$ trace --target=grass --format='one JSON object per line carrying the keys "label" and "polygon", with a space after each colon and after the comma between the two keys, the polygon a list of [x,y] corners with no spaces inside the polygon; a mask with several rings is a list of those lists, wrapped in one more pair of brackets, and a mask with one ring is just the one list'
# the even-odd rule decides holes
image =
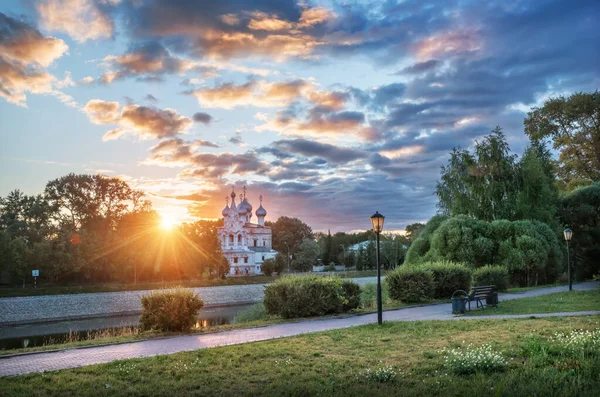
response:
{"label": "grass", "polygon": [[[148,290],[181,286],[190,288],[220,286],[235,285],[264,284],[273,282],[279,277],[271,276],[259,275],[261,276],[243,277],[235,277],[223,279],[204,279],[184,281],[164,282],[147,282],[134,284],[130,283],[111,283],[63,286],[41,285],[37,288],[27,284],[26,288],[16,287],[0,287],[0,298],[9,297],[50,295],[91,293]],[[355,278],[376,276],[376,271],[349,271],[335,273],[342,277]]]}
{"label": "grass", "polygon": [[[473,395],[478,396],[595,396],[600,388],[600,344],[587,344],[584,353],[555,349],[552,339],[557,332],[568,333],[575,329],[593,331],[600,328],[600,316],[587,317],[508,320],[440,321],[386,323],[382,326],[369,325],[263,342],[193,351],[164,356],[117,361],[112,363],[48,373],[27,375],[0,379],[0,396],[61,396],[65,395],[116,396],[165,396],[169,395],[236,396],[390,396],[394,395],[421,396]],[[469,343],[479,347],[490,342],[492,351],[502,356],[507,364],[501,368],[477,369],[471,374],[456,373],[445,359],[444,349],[466,348]]]}
{"label": "grass", "polygon": [[489,308],[468,312],[464,315],[473,316],[480,316],[504,314],[523,314],[546,313],[571,312],[600,310],[600,289],[588,291],[572,291],[562,292],[532,297],[511,300],[498,303],[498,308]]}
{"label": "grass", "polygon": [[[268,315],[262,303],[258,303],[248,308],[248,310],[238,313],[235,317],[233,324],[203,326],[199,324],[189,333],[143,331],[138,327],[131,327],[117,328],[95,331],[89,331],[85,337],[79,337],[76,333],[70,334],[62,341],[50,340],[40,346],[15,349],[0,350],[0,356],[13,354],[37,352],[82,347],[114,344],[191,334],[197,334],[226,331],[235,329],[261,327],[274,324],[298,322],[308,320],[305,318],[285,319],[275,316]],[[376,312],[376,305],[374,300],[363,305],[349,314],[347,313],[338,315],[321,317],[321,318],[346,316],[356,314],[364,314]],[[388,300],[384,294],[383,310],[391,310],[414,306],[400,302]],[[435,300],[421,304],[433,304],[445,302],[449,300]]]}
{"label": "grass", "polygon": [[[557,282],[557,283],[541,285],[525,287],[518,287],[510,288],[505,292],[512,293],[520,293],[539,289],[563,286],[569,285],[568,284],[567,282]],[[576,284],[578,283],[574,283],[572,284]]]}

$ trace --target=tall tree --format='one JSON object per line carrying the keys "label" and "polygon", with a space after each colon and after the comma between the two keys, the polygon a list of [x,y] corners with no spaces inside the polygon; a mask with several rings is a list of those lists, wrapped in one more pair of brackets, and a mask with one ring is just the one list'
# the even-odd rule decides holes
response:
{"label": "tall tree", "polygon": [[493,131],[480,142],[476,142],[473,155],[465,150],[453,149],[447,166],[442,166],[441,179],[437,184],[436,192],[439,198],[439,206],[442,212],[452,216],[462,214],[470,215],[488,221],[499,219],[513,219],[515,215],[515,207],[518,190],[516,161],[516,155],[510,154],[510,148],[500,127],[496,127]]}
{"label": "tall tree", "polygon": [[405,229],[406,233],[405,235],[408,240],[409,246],[416,239],[423,230],[425,228],[425,224],[421,223],[415,223],[407,225]]}
{"label": "tall tree", "polygon": [[567,98],[563,96],[549,99],[541,108],[533,108],[524,121],[526,133],[533,139],[551,139],[555,149],[559,150],[559,177],[568,191],[576,187],[600,180],[600,90],[593,93],[576,93]]}
{"label": "tall tree", "polygon": [[558,191],[555,183],[554,164],[550,153],[542,142],[537,141],[533,141],[526,150],[519,163],[519,190],[516,207],[517,217],[519,219],[539,220],[548,224],[555,224],[557,221],[556,215],[557,211]]}
{"label": "tall tree", "polygon": [[295,256],[295,259],[292,264],[294,270],[301,271],[307,271],[311,270],[312,266],[316,264],[319,253],[319,247],[317,243],[313,240],[309,239],[304,239],[298,248],[298,250]]}
{"label": "tall tree", "polygon": [[314,235],[310,226],[298,219],[283,216],[278,218],[275,222],[265,222],[266,225],[271,227],[272,231],[272,245],[274,250],[287,253],[289,248],[290,254],[293,255],[298,251],[300,245],[304,239],[314,239]]}

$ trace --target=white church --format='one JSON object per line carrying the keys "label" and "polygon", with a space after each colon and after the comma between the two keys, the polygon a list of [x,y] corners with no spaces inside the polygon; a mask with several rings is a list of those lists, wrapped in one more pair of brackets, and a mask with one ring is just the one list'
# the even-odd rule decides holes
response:
{"label": "white church", "polygon": [[261,274],[261,264],[265,259],[274,258],[278,252],[272,249],[272,232],[270,227],[263,225],[267,213],[262,204],[263,197],[259,196],[260,206],[256,211],[257,223],[252,223],[252,206],[246,198],[246,188],[244,186],[239,205],[235,203],[236,193],[232,190],[231,197],[231,206],[229,202],[229,197],[226,197],[226,205],[222,212],[224,219],[224,226],[217,229],[218,237],[221,243],[222,250],[230,265],[230,276],[244,276]]}

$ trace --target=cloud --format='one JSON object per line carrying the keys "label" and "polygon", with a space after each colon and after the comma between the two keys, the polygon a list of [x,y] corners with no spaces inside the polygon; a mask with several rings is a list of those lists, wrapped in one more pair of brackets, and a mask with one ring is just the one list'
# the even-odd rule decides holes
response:
{"label": "cloud", "polygon": [[416,63],[410,66],[403,68],[400,72],[394,73],[398,75],[403,74],[420,74],[435,69],[440,63],[440,61],[433,59],[430,60]]}
{"label": "cloud", "polygon": [[350,92],[318,90],[316,84],[310,81],[301,79],[295,79],[281,82],[251,81],[239,85],[229,82],[212,87],[206,87],[187,91],[186,94],[196,97],[202,106],[229,109],[240,106],[271,107],[280,107],[288,105],[297,100],[304,100],[330,110],[341,110],[350,96]]}
{"label": "cloud", "polygon": [[196,123],[197,122],[207,125],[212,121],[212,116],[207,113],[201,112],[197,112],[193,115],[193,119]]}
{"label": "cloud", "polygon": [[178,58],[171,55],[169,51],[159,43],[155,41],[151,41],[145,43],[139,44],[131,48],[125,54],[118,56],[111,55],[104,58],[104,65],[112,70],[100,77],[100,81],[104,83],[110,83],[116,80],[131,76],[135,76],[142,81],[161,80],[162,74],[182,74],[192,69],[197,67],[196,63]]}
{"label": "cloud", "polygon": [[194,56],[228,59],[257,55],[282,60],[292,57],[309,57],[322,43],[319,38],[318,28],[334,19],[335,13],[322,7],[309,7],[290,0],[274,2],[262,0],[246,5],[227,3],[212,3],[210,7],[192,2],[173,2],[165,0],[157,0],[151,5],[142,5],[138,7],[131,7],[130,14],[136,37],[156,37],[171,41],[175,45],[184,49]]}
{"label": "cloud", "polygon": [[45,67],[49,66],[57,59],[67,52],[68,47],[62,40],[44,36],[38,31],[26,23],[9,17],[0,12],[0,96],[4,97],[8,102],[24,106],[26,98],[26,92],[39,93],[61,93],[54,90],[53,84],[59,85],[63,83],[68,84],[67,80],[58,82],[55,77],[46,72]]}
{"label": "cloud", "polygon": [[198,139],[194,141],[194,145],[206,147],[218,148],[221,147],[217,144],[209,141],[204,140],[200,140]]}
{"label": "cloud", "polygon": [[285,153],[298,153],[302,155],[310,157],[317,156],[325,159],[330,162],[339,164],[342,163],[347,163],[359,159],[363,159],[368,156],[368,152],[357,149],[341,147],[329,144],[306,140],[304,139],[296,139],[292,140],[281,140],[273,142],[273,146],[277,149]]}
{"label": "cloud", "polygon": [[118,0],[107,0],[98,2],[94,0],[44,0],[36,4],[36,9],[39,13],[41,26],[46,30],[63,32],[80,42],[84,42],[88,40],[105,39],[112,37],[114,29],[114,24],[107,11],[111,5],[118,3]]}
{"label": "cloud", "polygon": [[179,114],[174,109],[160,109],[132,104],[122,106],[117,102],[109,102],[95,99],[88,102],[83,109],[93,123],[98,124],[117,124],[118,128],[112,130],[106,133],[103,138],[104,141],[117,139],[127,134],[136,136],[141,139],[159,139],[173,136],[184,133],[194,124],[192,120]]}

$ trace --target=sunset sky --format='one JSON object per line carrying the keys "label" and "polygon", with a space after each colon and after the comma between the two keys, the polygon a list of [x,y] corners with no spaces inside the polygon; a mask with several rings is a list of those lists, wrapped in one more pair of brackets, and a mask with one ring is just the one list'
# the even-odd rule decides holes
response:
{"label": "sunset sky", "polygon": [[248,197],[256,209],[261,193],[270,221],[281,215],[299,217],[317,230],[347,231],[370,228],[369,217],[377,210],[386,216],[386,229],[403,229],[406,224],[426,220],[436,212],[435,182],[453,146],[468,147],[498,124],[504,129],[513,150],[520,153],[524,147],[523,120],[526,111],[552,96],[600,89],[600,1],[420,1],[380,2],[258,0],[254,1],[132,0],[1,0],[0,9],[0,196],[18,188],[28,194],[41,193],[47,181],[68,173],[98,173],[122,178],[134,187],[147,192],[157,210],[178,220],[219,217],[231,185],[248,185]]}

